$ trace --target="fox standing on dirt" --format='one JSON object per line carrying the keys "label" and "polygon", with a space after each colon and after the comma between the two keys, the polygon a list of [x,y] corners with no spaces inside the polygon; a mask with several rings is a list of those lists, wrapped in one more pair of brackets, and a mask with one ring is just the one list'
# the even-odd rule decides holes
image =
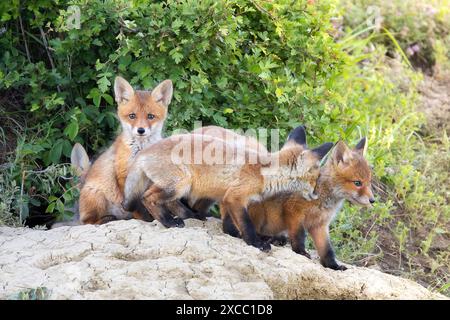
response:
{"label": "fox standing on dirt", "polygon": [[[182,221],[173,217],[163,208],[164,204],[184,197],[198,199],[208,198],[220,202],[224,210],[222,219],[227,220],[229,215],[245,242],[263,250],[270,250],[270,244],[262,241],[257,235],[247,212],[247,207],[250,202],[285,192],[298,192],[308,199],[315,198],[314,190],[319,173],[319,162],[332,146],[329,142],[313,150],[305,150],[306,133],[303,127],[298,127],[290,135],[287,142],[278,153],[259,154],[251,150],[243,150],[244,157],[242,162],[233,164],[239,150],[235,148],[227,149],[234,146],[214,137],[194,134],[176,135],[152,145],[139,153],[129,170],[124,191],[124,209],[130,211],[136,210],[141,202],[165,227],[183,226]],[[221,163],[205,164],[203,160],[196,164],[197,151],[203,153],[207,150],[214,150],[215,156],[225,160]],[[174,162],[173,153],[175,149],[183,151],[183,156],[178,162]],[[251,158],[256,159],[255,163],[249,163]],[[276,162],[278,166],[271,166]],[[185,149],[188,156],[184,155]]]}
{"label": "fox standing on dirt", "polygon": [[311,235],[323,266],[337,270],[346,270],[345,266],[337,264],[329,236],[329,224],[343,205],[344,200],[349,200],[352,204],[368,206],[375,202],[371,187],[371,171],[364,155],[367,143],[364,137],[352,151],[342,140],[337,143],[325,165],[321,169],[316,188],[317,200],[307,201],[297,194],[293,193],[282,197],[272,197],[263,202],[255,203],[249,206],[249,215],[258,233],[267,236],[276,236],[287,230],[291,242],[292,248],[295,252],[309,257],[305,249],[306,230]]}
{"label": "fox standing on dirt", "polygon": [[162,131],[168,107],[171,101],[173,90],[172,82],[168,80],[163,81],[152,91],[144,91],[134,90],[126,80],[120,77],[116,77],[114,85],[115,99],[118,104],[118,116],[123,132],[117,137],[112,146],[108,149],[89,167],[89,160],[85,151],[79,144],[75,146],[72,153],[72,162],[84,180],[80,192],[79,207],[80,223],[85,224],[101,224],[112,220],[129,218],[133,217],[148,220],[152,220],[148,213],[132,214],[123,210],[121,203],[123,199],[123,191],[130,161],[142,149],[162,139]]}

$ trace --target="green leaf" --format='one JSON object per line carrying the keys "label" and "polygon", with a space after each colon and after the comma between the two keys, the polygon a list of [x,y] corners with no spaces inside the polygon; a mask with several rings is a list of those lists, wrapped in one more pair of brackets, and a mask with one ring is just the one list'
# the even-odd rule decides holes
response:
{"label": "green leaf", "polygon": [[49,158],[52,163],[58,163],[60,159],[62,151],[62,140],[58,140],[56,144],[52,147],[49,154]]}
{"label": "green leaf", "polygon": [[72,196],[70,192],[65,192],[63,195],[63,200],[64,198],[65,202],[68,202],[72,200]]}
{"label": "green leaf", "polygon": [[65,139],[62,144],[62,154],[67,157],[69,158],[71,155],[72,148],[72,144],[67,140]]}
{"label": "green leaf", "polygon": [[92,88],[89,93],[87,97],[92,99],[96,107],[99,107],[101,98],[101,94],[98,88]]}
{"label": "green leaf", "polygon": [[94,45],[98,46],[102,46],[102,43],[99,38],[97,38],[93,40],[92,43]]}
{"label": "green leaf", "polygon": [[111,84],[109,80],[108,80],[106,76],[104,76],[97,80],[97,82],[98,86],[101,92],[106,92]]}
{"label": "green leaf", "polygon": [[178,18],[173,21],[171,26],[173,31],[178,35],[179,34],[179,30],[182,25],[183,25],[183,21]]}
{"label": "green leaf", "polygon": [[109,105],[113,105],[113,98],[108,94],[102,94],[102,96]]}
{"label": "green leaf", "polygon": [[179,52],[180,48],[178,47],[173,49],[168,53],[175,62],[177,65],[183,59],[183,55]]}
{"label": "green leaf", "polygon": [[120,57],[119,60],[118,69],[121,71],[125,71],[130,63],[131,63],[132,59],[130,55],[128,53],[127,55]]}
{"label": "green leaf", "polygon": [[64,208],[65,210],[64,204],[59,198],[56,202],[56,208],[59,213],[64,213]]}
{"label": "green leaf", "polygon": [[277,97],[281,97],[283,93],[283,90],[282,89],[278,87],[277,89],[276,87],[275,93]]}
{"label": "green leaf", "polygon": [[78,121],[77,120],[73,120],[66,128],[64,131],[64,132],[69,138],[72,142],[74,140],[78,133],[79,129]]}
{"label": "green leaf", "polygon": [[220,78],[217,82],[216,81],[218,87],[223,90],[224,89],[225,89],[228,83],[228,79],[225,77]]}
{"label": "green leaf", "polygon": [[56,202],[51,202],[48,206],[45,212],[48,213],[52,213],[54,211],[56,204]]}
{"label": "green leaf", "polygon": [[98,107],[100,106],[101,97],[102,96],[98,95],[93,97],[93,101],[95,106]]}

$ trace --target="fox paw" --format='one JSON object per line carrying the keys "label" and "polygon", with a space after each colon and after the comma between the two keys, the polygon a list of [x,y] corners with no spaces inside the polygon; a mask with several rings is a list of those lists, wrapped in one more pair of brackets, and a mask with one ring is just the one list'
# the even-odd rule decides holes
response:
{"label": "fox paw", "polygon": [[177,227],[181,228],[185,226],[184,222],[181,218],[177,217],[174,217],[174,218],[170,220],[165,223],[163,223],[164,226],[168,228],[175,227]]}
{"label": "fox paw", "polygon": [[348,268],[343,265],[338,265],[337,269],[334,270],[337,270],[344,271],[348,269]]}
{"label": "fox paw", "polygon": [[303,251],[297,252],[297,253],[302,255],[308,258],[309,259],[311,259],[311,257],[309,253],[305,250],[301,250]]}
{"label": "fox paw", "polygon": [[285,246],[287,244],[288,240],[286,236],[276,236],[271,239],[271,244],[275,245],[276,246]]}
{"label": "fox paw", "polygon": [[179,227],[181,228],[185,226],[185,224],[184,222],[181,218],[177,217],[176,217],[172,220],[174,221],[174,225],[175,227]]}
{"label": "fox paw", "polygon": [[203,221],[206,221],[206,215],[203,214],[199,212],[194,212],[193,217],[195,219]]}
{"label": "fox paw", "polygon": [[264,252],[269,252],[271,250],[271,246],[269,242],[267,242],[260,240],[262,241],[258,241],[252,246],[254,246]]}
{"label": "fox paw", "polygon": [[324,267],[339,271],[344,271],[348,269],[348,268],[343,265],[340,265],[336,263],[337,264],[334,264],[326,266]]}
{"label": "fox paw", "polygon": [[308,258],[309,259],[311,259],[311,257],[309,253],[304,249],[297,249],[293,248],[293,251],[298,254],[302,255]]}

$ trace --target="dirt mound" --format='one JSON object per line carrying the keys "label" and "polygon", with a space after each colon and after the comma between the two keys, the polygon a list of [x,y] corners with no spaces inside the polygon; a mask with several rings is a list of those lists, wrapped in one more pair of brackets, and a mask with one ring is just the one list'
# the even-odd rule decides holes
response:
{"label": "dirt mound", "polygon": [[114,222],[99,226],[90,225],[74,227],[63,227],[47,231],[24,228],[0,227],[0,299],[17,297],[17,293],[29,288],[46,288],[47,298],[54,299],[324,299],[415,299],[444,298],[411,281],[382,273],[376,270],[351,266],[344,272],[325,269],[317,262],[296,254],[289,248],[273,248],[271,252],[265,253],[246,245],[242,240],[233,238],[222,233],[218,219],[212,218],[205,222],[188,219],[186,228],[166,229],[156,222],[150,223],[135,220]]}

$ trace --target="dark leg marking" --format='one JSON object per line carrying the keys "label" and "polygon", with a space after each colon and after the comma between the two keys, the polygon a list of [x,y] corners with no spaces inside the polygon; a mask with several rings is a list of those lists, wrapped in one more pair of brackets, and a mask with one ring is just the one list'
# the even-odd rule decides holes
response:
{"label": "dark leg marking", "polygon": [[293,251],[297,253],[305,256],[310,259],[311,258],[309,254],[306,250],[305,245],[306,235],[306,231],[304,227],[300,225],[296,235],[294,239],[291,239],[291,244]]}
{"label": "dark leg marking", "polygon": [[230,214],[226,213],[225,217],[222,222],[223,232],[231,236],[238,238],[240,238],[240,233],[239,231],[234,224],[230,215]]}
{"label": "dark leg marking", "polygon": [[339,270],[343,271],[347,269],[348,268],[343,265],[339,265],[335,257],[335,253],[331,245],[330,241],[328,241],[324,257],[321,259],[321,263],[324,267],[329,268],[335,270]]}
{"label": "dark leg marking", "polygon": [[[137,201],[135,205],[135,210],[133,210],[139,214],[139,216],[138,218],[144,221],[149,222],[153,221],[155,219],[143,204],[142,201]],[[133,217],[136,218],[136,216]]]}
{"label": "dark leg marking", "polygon": [[104,224],[109,222],[118,220],[116,216],[112,215],[104,215],[106,216],[102,216],[97,222],[97,224]]}
{"label": "dark leg marking", "polygon": [[246,208],[242,208],[240,221],[241,225],[242,235],[243,240],[248,244],[253,246],[265,252],[269,251],[271,248],[270,243],[265,242],[257,235],[256,230],[249,216]]}
{"label": "dark leg marking", "polygon": [[172,214],[177,216],[183,219],[193,218],[197,218],[196,213],[194,212],[188,207],[179,200],[174,200],[176,201],[172,201],[168,202],[164,205]]}
{"label": "dark leg marking", "polygon": [[288,239],[286,236],[282,235],[269,236],[263,235],[258,234],[262,241],[272,244],[276,246],[285,246],[287,243]]}
{"label": "dark leg marking", "polygon": [[173,217],[170,213],[170,211],[163,205],[157,207],[160,212],[161,213],[157,216],[161,219],[159,219],[156,217],[164,226],[168,228],[173,227],[184,227],[184,223],[182,219],[178,217]]}
{"label": "dark leg marking", "polygon": [[208,199],[204,198],[206,199],[201,199],[195,202],[195,203],[192,208],[195,212],[196,211],[199,217],[203,217],[203,220],[204,218],[212,216],[210,210],[211,206],[213,206],[215,202],[214,200]]}
{"label": "dark leg marking", "polygon": [[275,237],[274,235],[270,241],[270,243],[276,246],[285,246],[287,244],[288,240],[288,238],[284,235],[276,235]]}

